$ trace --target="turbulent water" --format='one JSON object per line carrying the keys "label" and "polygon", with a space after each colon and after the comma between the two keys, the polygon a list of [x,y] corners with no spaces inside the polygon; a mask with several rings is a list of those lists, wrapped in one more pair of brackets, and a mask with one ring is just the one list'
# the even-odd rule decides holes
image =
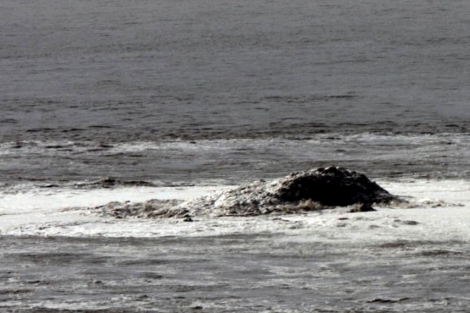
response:
{"label": "turbulent water", "polygon": [[[93,0],[3,0],[0,4],[0,212],[2,234],[40,234],[50,226],[41,226],[29,233],[18,225],[22,215],[14,215],[15,205],[24,212],[41,205],[50,207],[54,198],[60,196],[89,205],[85,198],[100,199],[110,187],[139,186],[238,185],[255,179],[280,177],[288,173],[323,166],[336,165],[358,170],[379,181],[430,182],[434,189],[437,180],[465,182],[470,178],[470,111],[467,103],[470,96],[470,17],[470,2],[461,0],[447,2],[430,0],[359,1],[201,0]],[[331,296],[336,284],[342,284],[354,266],[334,264],[334,253],[322,255],[318,262],[333,270],[322,274],[313,288],[304,278],[292,278],[287,263],[304,274],[315,254],[296,251],[293,257],[283,255],[274,243],[283,235],[242,235],[243,241],[258,240],[276,253],[259,252],[257,244],[238,247],[239,237],[229,237],[228,252],[211,250],[216,239],[201,240],[201,249],[222,259],[205,268],[197,255],[176,268],[165,264],[165,272],[187,268],[210,275],[210,287],[193,287],[200,283],[194,275],[182,284],[185,274],[163,284],[166,296],[158,299],[148,294],[155,285],[140,286],[148,275],[154,263],[125,263],[126,258],[135,258],[133,246],[113,240],[56,241],[65,254],[54,254],[54,245],[44,238],[22,240],[16,249],[16,237],[5,237],[0,244],[5,250],[4,270],[0,276],[17,287],[0,284],[0,298],[22,310],[111,310],[175,311],[201,309],[198,303],[219,289],[212,311],[308,312],[311,290],[319,291],[318,311],[349,312],[356,310],[442,310],[447,304],[457,311],[464,307],[465,296],[436,296],[446,273],[443,264],[437,280],[414,297],[405,295],[426,275],[417,264],[423,260],[412,258],[406,285],[387,302],[380,294],[388,284],[398,283],[392,276],[379,283],[383,261],[374,262],[371,281],[380,285],[379,291],[369,298],[362,294],[348,298],[354,288],[367,291],[368,281],[348,284],[343,294]],[[260,286],[252,300],[244,304],[240,299],[252,296],[240,289],[272,274],[257,266],[253,273],[245,267],[222,279],[217,271],[244,258],[252,263],[282,266],[283,283]],[[76,265],[79,278],[69,290],[63,284],[70,276],[42,279],[23,269],[37,266],[47,274],[63,268],[75,257],[70,251],[88,245],[99,252],[83,252],[84,262]],[[192,253],[193,239],[158,244],[154,252],[178,246],[174,259]],[[337,247],[342,258],[350,252],[362,261],[368,260],[369,246]],[[126,280],[126,286],[113,291],[92,279],[118,285],[121,276],[139,273],[146,270],[138,280]],[[122,264],[122,274],[98,273],[94,264]],[[60,294],[64,291],[77,290],[73,304],[65,305]],[[90,284],[99,291],[95,298],[81,285]],[[115,305],[102,298],[126,294]],[[109,243],[123,249],[122,255],[106,250]],[[113,186],[98,181],[106,177],[117,178]],[[97,233],[92,226],[78,236],[92,236]],[[402,252],[422,244],[394,246]],[[433,305],[420,303],[422,296],[435,300]],[[38,242],[46,247],[44,255],[34,247]],[[465,242],[456,240],[450,246],[460,249]],[[262,297],[276,289],[277,297]],[[184,298],[171,297],[175,292]]]}

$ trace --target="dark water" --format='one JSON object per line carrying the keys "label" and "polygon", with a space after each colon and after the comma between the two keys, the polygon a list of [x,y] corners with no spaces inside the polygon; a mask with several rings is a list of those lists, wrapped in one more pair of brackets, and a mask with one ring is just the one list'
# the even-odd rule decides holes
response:
{"label": "dark water", "polygon": [[[295,151],[277,154],[253,148],[259,139],[285,138],[296,141],[314,138],[320,134],[332,134],[335,138],[350,134],[426,135],[455,134],[466,134],[470,126],[470,115],[467,102],[470,94],[470,30],[470,3],[466,1],[357,1],[351,4],[340,1],[185,1],[76,1],[69,0],[15,1],[5,0],[0,5],[0,121],[0,176],[5,182],[20,179],[61,180],[80,180],[108,176],[169,181],[190,181],[194,179],[225,178],[240,180],[286,172],[338,160],[338,149],[346,153],[355,147],[333,147],[326,156],[285,160],[285,155],[296,155]],[[117,153],[97,153],[117,144],[148,142],[152,143],[209,140],[216,139],[254,139],[256,143],[240,148],[239,153],[210,155],[185,148],[157,153],[130,150]],[[425,165],[400,167],[398,171],[424,175],[439,176],[460,177],[465,168],[456,166],[467,155],[465,146],[458,159],[424,160]],[[365,168],[360,161],[380,150],[385,156],[390,152],[372,144],[359,156],[351,154],[345,164]],[[383,157],[368,166],[369,172],[381,176],[393,167]],[[27,147],[41,145],[38,140],[53,148],[32,150]],[[251,162],[252,158],[265,160],[263,164]],[[426,149],[426,137],[420,144]],[[232,141],[224,145],[232,148]]]}

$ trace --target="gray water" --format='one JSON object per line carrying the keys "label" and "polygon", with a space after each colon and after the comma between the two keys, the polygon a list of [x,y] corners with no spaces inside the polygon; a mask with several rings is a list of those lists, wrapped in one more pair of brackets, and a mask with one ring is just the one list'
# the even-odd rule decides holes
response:
{"label": "gray water", "polygon": [[[170,182],[196,182],[220,178],[226,183],[280,175],[291,171],[329,164],[357,167],[373,176],[397,176],[393,172],[432,177],[466,177],[467,145],[457,146],[457,158],[421,156],[422,162],[409,164],[407,152],[391,163],[387,158],[390,149],[381,150],[383,140],[372,143],[358,155],[343,136],[354,134],[385,134],[393,137],[397,134],[410,135],[412,143],[403,142],[402,152],[410,151],[417,144],[427,149],[427,137],[420,142],[414,136],[434,134],[437,142],[449,143],[448,135],[442,140],[441,134],[467,134],[470,118],[467,103],[469,92],[470,22],[468,1],[355,1],[225,1],[73,1],[69,0],[7,1],[0,3],[0,173],[1,181],[12,182],[20,180],[74,181],[113,176],[120,178]],[[240,148],[234,153],[205,153],[186,146],[162,152],[151,150],[108,152],[116,144],[191,142],[231,139],[224,146]],[[322,134],[330,134],[339,144],[320,156],[306,157],[304,152],[313,148],[302,141],[306,139],[323,140]],[[258,149],[257,140],[280,139],[293,141],[276,150],[276,141],[268,150]],[[368,155],[377,153],[383,155],[369,163]],[[239,139],[255,140],[244,148]],[[46,149],[29,149],[38,145]]]}
{"label": "gray water", "polygon": [[[298,243],[280,234],[215,236],[214,237],[142,239],[134,238],[25,238],[5,237],[0,243],[2,254],[0,274],[0,295],[2,312],[75,312],[79,313],[146,312],[383,312],[468,312],[468,246],[459,242],[438,242],[398,241],[375,245],[349,244],[345,246],[314,241]],[[33,249],[36,244],[41,250]]]}
{"label": "gray water", "polygon": [[[150,160],[127,153],[103,157],[95,153],[117,143],[189,141],[221,139],[311,138],[323,133],[340,135],[353,133],[416,134],[467,133],[470,119],[467,103],[469,84],[470,4],[466,1],[443,2],[439,1],[358,1],[351,3],[340,1],[143,1],[3,1],[0,7],[0,100],[1,164],[2,180],[77,180],[111,176],[169,181],[227,177],[237,180],[272,175],[336,160],[334,148],[324,160],[295,160],[286,163],[283,155],[261,168],[243,161],[255,155],[268,159],[270,154],[256,151],[218,156],[222,164],[230,163],[239,164],[255,175],[239,175],[240,167],[227,172],[211,170],[217,163],[200,167],[189,152],[183,149],[176,165],[169,167],[164,155],[150,153]],[[21,151],[21,147],[47,142],[50,150],[73,146],[90,146],[91,154],[82,149],[80,157],[66,149],[53,157],[42,151]],[[380,175],[391,170],[382,162],[368,171]],[[400,172],[422,173],[421,168],[401,167]],[[11,165],[16,159],[22,166]]]}
{"label": "gray water", "polygon": [[21,1],[5,1],[0,5],[0,65],[1,141],[62,139],[71,140],[123,141],[186,138],[246,138],[289,135],[310,135],[322,132],[355,132],[430,133],[466,131],[469,126],[467,103],[469,92],[470,22],[468,1],[356,1],[352,3],[341,1],[162,1],[73,1],[69,0]]}

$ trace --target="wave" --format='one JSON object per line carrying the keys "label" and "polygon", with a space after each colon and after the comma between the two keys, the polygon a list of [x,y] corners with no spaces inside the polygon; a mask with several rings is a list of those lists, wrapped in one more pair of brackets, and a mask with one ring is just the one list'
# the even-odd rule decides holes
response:
{"label": "wave", "polygon": [[[7,183],[31,181],[39,181],[51,184],[77,184],[95,182],[111,177],[115,186],[133,182],[155,183],[159,186],[176,184],[191,185],[225,184],[232,185],[263,178],[268,179],[286,175],[290,172],[317,167],[339,166],[356,169],[374,178],[391,179],[407,177],[470,179],[470,136],[466,134],[423,134],[419,135],[362,133],[358,134],[347,134],[330,133],[301,138],[229,139],[207,140],[141,141],[114,143],[98,141],[22,141],[8,142],[0,144],[0,181]],[[113,186],[102,182],[101,186]]]}

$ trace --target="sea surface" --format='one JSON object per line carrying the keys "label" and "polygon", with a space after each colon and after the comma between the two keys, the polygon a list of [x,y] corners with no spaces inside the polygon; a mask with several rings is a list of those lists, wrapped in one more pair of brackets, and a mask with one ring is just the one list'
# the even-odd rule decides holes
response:
{"label": "sea surface", "polygon": [[94,1],[76,0],[6,1],[0,5],[0,181],[80,181],[110,176],[125,179],[189,182],[211,179],[234,181],[276,176],[329,163],[357,167],[375,176],[426,175],[433,177],[468,177],[470,72],[469,1],[353,1],[216,1]]}
{"label": "sea surface", "polygon": [[[453,231],[426,241],[425,227],[416,242],[409,242],[403,224],[397,233],[370,236],[385,240],[374,245],[315,241],[316,232],[291,241],[282,235],[298,236],[271,219],[256,232],[258,222],[229,221],[230,226],[200,222],[203,240],[170,221],[162,227],[165,231],[152,233],[153,222],[98,220],[83,220],[83,215],[67,216],[67,226],[51,219],[60,209],[96,205],[115,200],[143,201],[153,193],[165,198],[175,190],[181,191],[175,198],[188,198],[186,193],[238,185],[257,179],[269,179],[320,166],[341,166],[361,172],[396,191],[424,202],[429,198],[445,207],[460,207],[460,223],[469,220],[463,210],[470,207],[466,186],[470,181],[470,29],[470,1],[400,0],[395,1],[217,0],[2,0],[0,7],[0,244],[4,253],[0,298],[11,312],[38,312],[127,311],[178,312],[209,309],[213,312],[337,312],[466,311],[466,256],[470,255],[467,237],[461,239]],[[431,259],[442,258],[435,281],[425,277],[433,271]],[[394,227],[398,225],[385,213],[373,223]],[[360,271],[364,278],[348,276],[372,258],[372,269]],[[444,284],[446,274],[460,279],[454,288]],[[354,263],[335,263],[335,257],[355,256]],[[306,271],[313,267],[319,271],[315,285]],[[394,272],[406,282],[389,294],[387,286],[397,286],[399,278]],[[270,274],[283,278],[260,284]],[[136,252],[148,245],[156,245],[141,255]],[[157,264],[163,266],[160,274],[151,273]],[[285,254],[293,241],[298,250]],[[31,273],[43,270],[48,279]],[[243,290],[252,283],[254,294]],[[339,294],[333,293],[339,284],[344,286]],[[356,226],[350,226],[348,234],[353,235]],[[158,253],[169,253],[161,261]],[[371,297],[366,293],[379,286]]]}

